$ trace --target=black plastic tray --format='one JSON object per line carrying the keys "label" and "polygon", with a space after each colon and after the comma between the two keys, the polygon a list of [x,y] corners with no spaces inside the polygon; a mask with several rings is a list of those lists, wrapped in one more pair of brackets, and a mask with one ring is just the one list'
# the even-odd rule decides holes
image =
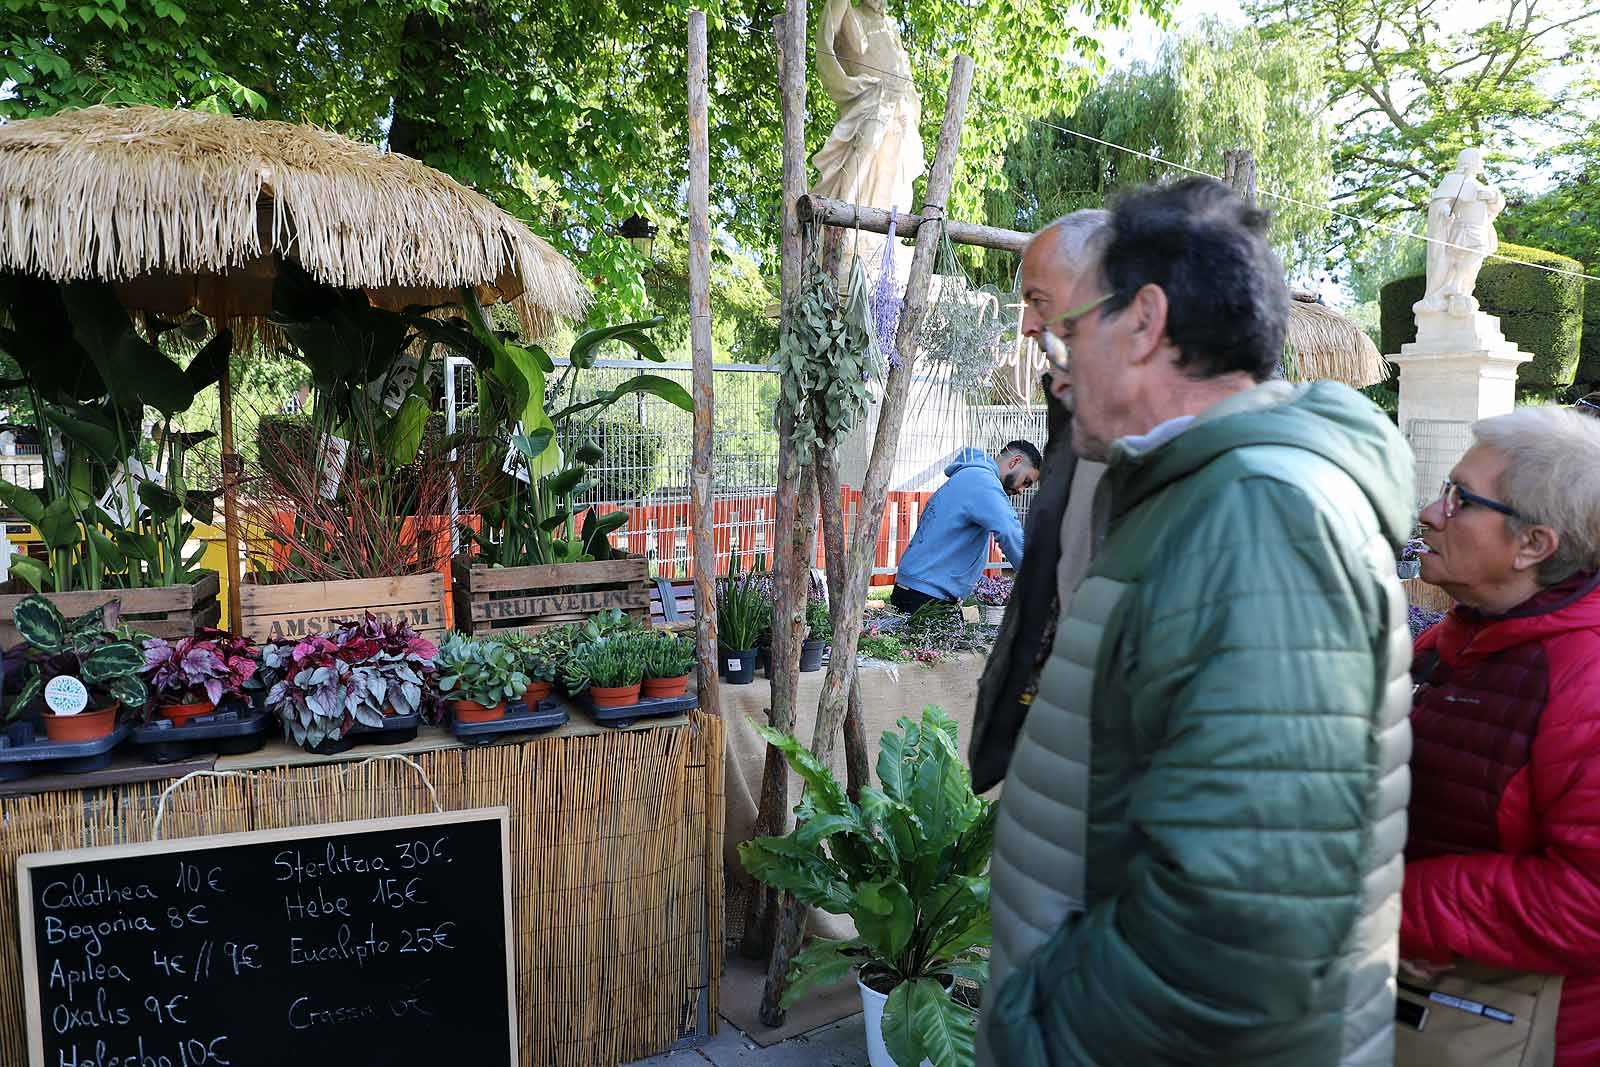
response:
{"label": "black plastic tray", "polygon": [[539,732],[556,728],[567,723],[570,715],[560,700],[551,697],[541,700],[532,710],[523,700],[509,703],[505,716],[500,719],[481,723],[458,723],[452,716],[451,731],[456,738],[466,744],[485,744],[507,734]]}
{"label": "black plastic tray", "polygon": [[383,727],[370,727],[358,722],[353,725],[346,736],[357,744],[392,745],[406,743],[415,739],[421,720],[420,714],[390,716],[385,718]]}
{"label": "black plastic tray", "polygon": [[139,748],[142,756],[156,763],[170,763],[204,752],[215,752],[222,755],[243,754],[259,750],[265,743],[274,718],[269,712],[244,704],[232,704],[222,710],[188,720],[183,726],[177,726],[171,720],[159,719],[133,730],[131,742]]}
{"label": "black plastic tray", "polygon": [[0,781],[10,781],[25,778],[37,773],[82,773],[102,769],[110,764],[113,749],[130,735],[131,725],[118,722],[111,733],[102,738],[86,742],[52,742],[30,722],[25,721],[10,725],[0,732]]}
{"label": "black plastic tray", "polygon": [[698,707],[698,694],[692,688],[682,696],[669,698],[645,699],[631,705],[612,708],[596,708],[591,695],[587,689],[574,700],[598,725],[622,728],[629,726],[639,719],[683,714]]}

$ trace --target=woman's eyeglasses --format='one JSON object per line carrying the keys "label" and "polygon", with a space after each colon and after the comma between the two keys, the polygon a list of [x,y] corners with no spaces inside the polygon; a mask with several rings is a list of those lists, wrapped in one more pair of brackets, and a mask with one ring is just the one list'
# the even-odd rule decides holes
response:
{"label": "woman's eyeglasses", "polygon": [[1107,293],[1094,300],[1041,323],[1038,341],[1052,367],[1064,372],[1069,370],[1070,348],[1067,340],[1052,330],[1052,326],[1063,324],[1070,330],[1076,322],[1110,300],[1113,294]]}
{"label": "woman's eyeglasses", "polygon": [[1501,502],[1475,494],[1462,488],[1451,479],[1446,478],[1441,485],[1439,499],[1443,501],[1445,517],[1449,519],[1464,507],[1477,505],[1518,520],[1524,519],[1514,508]]}
{"label": "woman's eyeglasses", "polygon": [[1600,393],[1592,393],[1581,398],[1572,405],[1581,413],[1600,418]]}

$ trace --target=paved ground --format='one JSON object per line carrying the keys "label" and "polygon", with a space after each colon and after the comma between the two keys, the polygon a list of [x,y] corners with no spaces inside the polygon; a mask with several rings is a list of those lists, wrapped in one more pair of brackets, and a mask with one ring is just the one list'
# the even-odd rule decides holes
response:
{"label": "paved ground", "polygon": [[760,1047],[727,1021],[722,1019],[719,1033],[700,1047],[665,1054],[638,1061],[628,1067],[705,1067],[707,1063],[719,1067],[866,1067],[867,1061],[863,1016],[857,1014],[767,1048]]}

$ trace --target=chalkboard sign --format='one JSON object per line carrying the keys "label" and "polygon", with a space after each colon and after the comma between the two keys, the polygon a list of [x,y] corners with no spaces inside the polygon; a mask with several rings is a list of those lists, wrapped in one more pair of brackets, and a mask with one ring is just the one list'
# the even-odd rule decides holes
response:
{"label": "chalkboard sign", "polygon": [[21,856],[17,863],[31,1067],[393,1067],[516,1064],[515,991],[511,952],[507,809],[495,808]]}

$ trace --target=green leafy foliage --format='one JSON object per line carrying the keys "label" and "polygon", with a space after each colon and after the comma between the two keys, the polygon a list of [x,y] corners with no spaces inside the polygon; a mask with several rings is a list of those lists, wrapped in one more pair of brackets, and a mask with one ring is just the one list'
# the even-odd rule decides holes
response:
{"label": "green leafy foliage", "polygon": [[611,688],[633,686],[641,683],[646,675],[649,636],[630,632],[618,632],[597,639],[582,642],[575,646],[567,658],[564,674],[564,684],[569,694],[576,694],[591,686]]}
{"label": "green leafy foliage", "polygon": [[859,257],[853,260],[850,289],[853,298],[841,302],[814,254],[807,259],[801,287],[780,339],[776,361],[781,377],[778,416],[794,420],[793,439],[799,464],[810,464],[815,449],[827,447],[844,436],[864,414],[869,400],[869,382],[882,373],[870,327],[866,280]]}
{"label": "green leafy foliage", "polygon": [[61,676],[77,678],[90,692],[89,708],[94,711],[120,700],[131,714],[142,709],[148,698],[148,690],[139,673],[145,666],[145,656],[134,640],[114,629],[119,612],[115,602],[68,620],[49,599],[35,594],[21,600],[13,610],[13,621],[27,649],[20,690],[9,706],[8,719],[27,713],[51,679]]}
{"label": "green leafy foliage", "polygon": [[644,677],[648,679],[667,679],[681,677],[688,674],[695,667],[695,648],[693,640],[687,636],[662,631],[646,634],[641,637],[644,650]]}
{"label": "green leafy foliage", "polygon": [[730,574],[717,579],[717,631],[720,644],[727,649],[743,652],[755,649],[760,637],[770,629],[773,607],[767,593],[758,577],[762,572],[755,571],[745,574]]}
{"label": "green leafy foliage", "polygon": [[852,965],[862,967],[864,977],[892,987],[884,1019],[885,1042],[898,1065],[913,1067],[927,1057],[940,1067],[958,1067],[972,1062],[973,1025],[969,1010],[953,1001],[946,990],[956,976],[984,982],[987,961],[977,950],[989,944],[988,868],[995,808],[972,793],[970,776],[957,749],[957,725],[943,710],[929,705],[918,722],[904,717],[881,738],[877,774],[882,789],[863,788],[860,806],[852,803],[830,771],[792,737],[759,725],[756,730],[781,752],[806,784],[794,832],[783,837],[761,837],[740,846],[741,864],[758,881],[794,895],[799,902],[853,918],[858,937],[847,941],[817,941],[791,964],[785,1007],[819,984],[837,981]]}
{"label": "green leafy foliage", "polygon": [[833,632],[829,607],[826,601],[819,598],[812,598],[807,601],[806,622],[809,640],[827,642],[832,640]]}
{"label": "green leafy foliage", "polygon": [[491,640],[481,641],[452,631],[441,643],[434,665],[439,673],[439,688],[441,695],[448,699],[471,701],[491,707],[502,701],[519,699],[528,687],[529,679],[524,670],[517,650],[503,642]]}

